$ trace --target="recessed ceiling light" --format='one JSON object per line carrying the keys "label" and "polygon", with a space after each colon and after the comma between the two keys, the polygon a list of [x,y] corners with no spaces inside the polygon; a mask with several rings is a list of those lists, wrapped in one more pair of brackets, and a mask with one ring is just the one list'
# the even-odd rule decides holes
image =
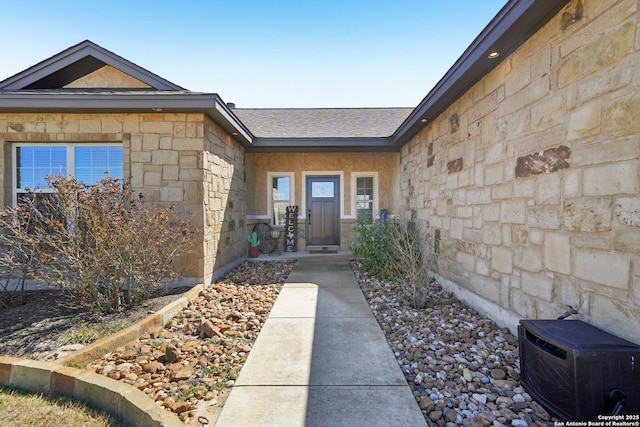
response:
{"label": "recessed ceiling light", "polygon": [[498,52],[492,52],[488,54],[488,58],[490,59],[494,59],[500,56],[500,53]]}
{"label": "recessed ceiling light", "polygon": [[423,118],[419,121],[422,123],[426,123],[429,121],[425,118]]}
{"label": "recessed ceiling light", "polygon": [[232,135],[234,136],[238,136],[239,135],[238,132],[233,132]]}

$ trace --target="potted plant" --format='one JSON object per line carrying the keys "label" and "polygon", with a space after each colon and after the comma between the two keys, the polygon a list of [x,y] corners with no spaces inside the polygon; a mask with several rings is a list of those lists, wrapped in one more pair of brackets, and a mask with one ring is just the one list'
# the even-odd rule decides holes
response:
{"label": "potted plant", "polygon": [[260,241],[257,236],[257,232],[252,232],[247,238],[247,239],[250,244],[249,252],[249,256],[250,258],[254,258],[258,257],[259,253],[259,247]]}

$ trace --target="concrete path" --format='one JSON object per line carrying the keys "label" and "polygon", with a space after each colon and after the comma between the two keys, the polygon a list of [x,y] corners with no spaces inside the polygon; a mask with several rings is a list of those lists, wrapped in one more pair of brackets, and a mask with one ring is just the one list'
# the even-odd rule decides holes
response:
{"label": "concrete path", "polygon": [[382,331],[375,320],[344,255],[319,255],[299,259],[282,290],[244,366],[216,423],[217,427],[260,426],[368,426],[427,426]]}

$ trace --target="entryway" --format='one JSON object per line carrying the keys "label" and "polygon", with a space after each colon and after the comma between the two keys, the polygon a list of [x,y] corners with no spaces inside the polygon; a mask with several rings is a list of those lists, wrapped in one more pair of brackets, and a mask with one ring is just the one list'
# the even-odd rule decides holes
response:
{"label": "entryway", "polygon": [[306,216],[306,230],[307,246],[329,246],[339,245],[340,241],[340,176],[307,176],[306,181],[306,205],[307,209]]}

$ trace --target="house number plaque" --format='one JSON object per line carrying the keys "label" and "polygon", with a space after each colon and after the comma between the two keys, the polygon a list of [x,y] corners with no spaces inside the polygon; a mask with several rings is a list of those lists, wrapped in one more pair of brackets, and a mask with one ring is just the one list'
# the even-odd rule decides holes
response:
{"label": "house number plaque", "polygon": [[298,212],[298,206],[287,206],[286,210],[285,243],[284,248],[285,252],[297,252],[297,230],[298,226],[297,222]]}

